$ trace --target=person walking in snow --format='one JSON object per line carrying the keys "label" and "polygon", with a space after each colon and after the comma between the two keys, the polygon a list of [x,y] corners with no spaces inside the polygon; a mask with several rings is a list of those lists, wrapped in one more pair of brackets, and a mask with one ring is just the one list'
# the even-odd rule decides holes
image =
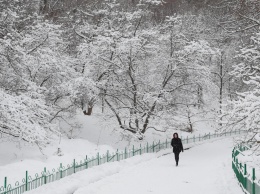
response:
{"label": "person walking in snow", "polygon": [[182,150],[183,153],[183,147],[181,139],[178,137],[178,133],[175,133],[174,132],[173,137],[171,141],[171,145],[173,148],[173,152],[175,155],[176,166],[178,166],[179,159],[179,155]]}

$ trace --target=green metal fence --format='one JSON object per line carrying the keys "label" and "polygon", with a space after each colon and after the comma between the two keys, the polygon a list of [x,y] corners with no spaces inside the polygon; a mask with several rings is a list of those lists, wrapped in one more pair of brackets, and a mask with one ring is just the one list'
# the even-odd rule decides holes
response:
{"label": "green metal fence", "polygon": [[[4,186],[0,187],[0,194],[20,194],[32,190],[41,186],[45,184],[59,180],[65,177],[80,171],[90,168],[94,166],[101,165],[105,163],[123,160],[132,157],[136,155],[141,155],[147,153],[152,153],[157,152],[163,149],[171,148],[170,140],[165,139],[167,140],[163,142],[157,141],[159,142],[154,142],[150,144],[146,143],[146,145],[141,145],[138,147],[134,147],[126,148],[122,151],[117,150],[115,153],[110,153],[108,150],[106,154],[102,155],[97,153],[96,157],[92,157],[90,158],[86,156],[85,159],[79,160],[81,161],[72,160],[72,163],[64,166],[61,162],[59,167],[55,169],[49,170],[48,171],[45,167],[41,173],[36,173],[34,177],[29,175],[28,171],[25,172],[25,178],[20,182],[17,181],[14,185],[8,184],[8,180],[6,176],[4,179]],[[181,137],[183,144],[193,143],[208,140],[214,138],[222,137],[241,134],[245,133],[247,131],[232,131],[221,133],[207,134],[190,137],[185,138]]]}
{"label": "green metal fence", "polygon": [[241,187],[245,193],[252,194],[260,194],[260,180],[256,177],[255,168],[252,168],[251,172],[248,171],[246,163],[242,164],[242,163],[238,161],[238,155],[242,154],[243,156],[243,151],[247,150],[250,148],[244,145],[240,145],[236,147],[235,147],[232,152],[232,168],[238,180]]}

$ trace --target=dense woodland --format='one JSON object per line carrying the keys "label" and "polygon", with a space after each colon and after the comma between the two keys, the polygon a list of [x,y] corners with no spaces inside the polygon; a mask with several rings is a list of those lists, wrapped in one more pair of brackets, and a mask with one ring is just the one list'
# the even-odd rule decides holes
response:
{"label": "dense woodland", "polygon": [[164,121],[169,126],[175,127],[177,121],[173,119],[181,114],[185,114],[188,122],[182,123],[183,129],[193,132],[192,116],[212,115],[219,131],[243,128],[253,132],[248,140],[254,141],[254,135],[259,132],[260,112],[260,73],[260,0],[92,0],[0,0],[0,132],[2,136],[11,136],[43,147],[48,143],[53,135],[61,133],[59,122],[65,122],[79,111],[87,116],[92,116],[96,111],[98,116],[113,120],[119,129],[140,139],[150,130],[164,131],[155,124],[156,120]]}

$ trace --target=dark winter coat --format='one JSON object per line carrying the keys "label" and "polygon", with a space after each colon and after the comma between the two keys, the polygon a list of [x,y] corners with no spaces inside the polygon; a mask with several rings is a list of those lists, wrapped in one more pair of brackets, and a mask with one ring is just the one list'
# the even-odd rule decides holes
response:
{"label": "dark winter coat", "polygon": [[171,141],[171,145],[173,148],[173,152],[179,152],[183,151],[183,147],[182,142],[180,138],[173,138]]}

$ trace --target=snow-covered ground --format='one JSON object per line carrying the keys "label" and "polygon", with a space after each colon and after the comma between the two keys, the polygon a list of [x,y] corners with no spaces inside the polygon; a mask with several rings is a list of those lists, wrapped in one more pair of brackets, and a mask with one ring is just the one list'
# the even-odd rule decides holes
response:
{"label": "snow-covered ground", "polygon": [[140,156],[136,156],[132,158],[118,162],[109,163],[79,172],[63,179],[46,185],[31,191],[27,194],[101,194],[123,194],[144,194],[148,193],[161,194],[172,194],[170,193],[183,194],[244,194],[238,184],[231,167],[231,154],[233,146],[233,142],[231,138],[226,139],[215,140],[195,146],[188,150],[185,150],[180,156],[180,163],[178,167],[175,166],[174,157],[170,149],[153,154],[147,154]]}
{"label": "snow-covered ground", "polygon": [[[195,126],[196,131],[193,134],[181,131],[177,131],[173,128],[169,127],[166,133],[158,132],[152,129],[147,132],[143,141],[140,141],[134,138],[127,139],[126,137],[121,136],[119,131],[115,132],[117,126],[112,124],[107,126],[108,123],[101,120],[94,116],[89,117],[78,114],[76,120],[73,122],[80,124],[81,128],[78,130],[75,129],[74,133],[78,135],[74,139],[69,139],[64,136],[55,140],[44,149],[42,154],[36,146],[33,146],[23,142],[12,142],[10,139],[0,138],[0,186],[3,186],[4,181],[4,177],[7,177],[7,183],[13,185],[17,181],[21,182],[25,175],[26,169],[31,177],[35,177],[36,173],[40,174],[43,170],[45,166],[50,172],[53,168],[57,169],[61,163],[65,166],[72,163],[73,159],[77,161],[84,160],[87,154],[88,157],[96,156],[97,152],[101,154],[106,153],[108,149],[111,154],[117,149],[121,150],[130,145],[138,146],[141,144],[146,146],[146,142],[159,141],[157,140],[165,141],[166,139],[171,140],[173,132],[178,132],[181,137],[192,137],[195,135],[209,133],[214,131],[210,123],[204,122],[197,122]],[[58,156],[56,153],[59,147],[62,152],[62,156]],[[63,130],[67,126],[62,126]]]}

